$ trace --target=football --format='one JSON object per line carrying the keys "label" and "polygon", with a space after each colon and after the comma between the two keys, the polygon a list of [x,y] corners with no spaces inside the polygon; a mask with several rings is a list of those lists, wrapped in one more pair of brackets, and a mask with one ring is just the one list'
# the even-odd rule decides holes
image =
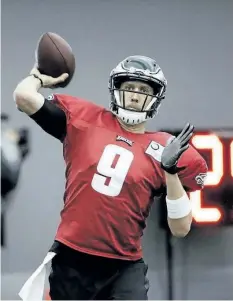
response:
{"label": "football", "polygon": [[58,77],[64,73],[68,73],[69,77],[63,82],[57,85],[57,87],[61,87],[63,88],[67,86],[71,81],[75,71],[75,58],[71,47],[66,40],[57,34],[51,32],[47,32],[42,35],[39,40],[37,46],[35,53],[37,66],[40,73],[54,77]]}

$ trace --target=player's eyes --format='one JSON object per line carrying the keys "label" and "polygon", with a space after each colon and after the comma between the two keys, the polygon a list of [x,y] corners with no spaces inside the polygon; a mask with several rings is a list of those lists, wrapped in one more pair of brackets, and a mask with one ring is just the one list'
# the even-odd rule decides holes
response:
{"label": "player's eyes", "polygon": [[[140,87],[140,92],[150,94],[150,89],[149,89],[146,87]],[[128,85],[123,88],[126,90],[132,91],[135,90],[135,86],[131,85]]]}
{"label": "player's eyes", "polygon": [[141,92],[145,93],[149,93],[149,89],[148,89],[144,87],[143,87],[139,90],[141,90]]}
{"label": "player's eyes", "polygon": [[127,86],[126,85],[125,90],[133,90],[135,88],[132,86]]}

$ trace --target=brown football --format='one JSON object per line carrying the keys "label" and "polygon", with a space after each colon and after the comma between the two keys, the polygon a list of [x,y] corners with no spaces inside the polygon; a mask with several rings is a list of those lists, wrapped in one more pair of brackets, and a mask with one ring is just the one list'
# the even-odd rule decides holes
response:
{"label": "brown football", "polygon": [[75,70],[75,58],[71,47],[66,40],[65,41],[62,37],[55,33],[47,32],[42,35],[39,40],[38,43],[35,54],[36,54],[36,60],[39,71],[43,74],[48,75],[54,77],[58,77],[64,73],[68,73],[69,75],[65,82],[58,84],[57,87],[66,87],[70,82],[74,74]]}

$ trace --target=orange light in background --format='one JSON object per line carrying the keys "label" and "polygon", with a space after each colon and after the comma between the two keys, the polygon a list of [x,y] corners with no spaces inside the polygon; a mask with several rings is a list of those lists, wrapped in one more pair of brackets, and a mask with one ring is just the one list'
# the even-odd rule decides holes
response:
{"label": "orange light in background", "polygon": [[222,215],[219,209],[214,207],[212,208],[203,208],[202,205],[202,191],[196,191],[191,193],[190,194],[190,199],[192,203],[193,217],[195,221],[199,223],[212,222],[217,222],[221,220]]}
{"label": "orange light in background", "polygon": [[[215,186],[219,184],[223,176],[224,170],[223,146],[221,141],[216,135],[212,134],[207,135],[195,134],[192,139],[192,143],[197,149],[210,150],[212,154],[212,170],[208,171],[205,186]],[[202,205],[203,200],[202,191],[197,191],[190,193],[190,200],[192,201],[193,209],[193,217],[195,221],[200,223],[203,222],[210,222],[214,223],[219,221],[222,215],[220,211],[217,207],[207,208],[203,208]]]}
{"label": "orange light in background", "polygon": [[230,155],[231,159],[230,157],[231,164],[230,162],[231,166],[230,164],[231,168],[231,175],[233,178],[233,140],[230,145]]}

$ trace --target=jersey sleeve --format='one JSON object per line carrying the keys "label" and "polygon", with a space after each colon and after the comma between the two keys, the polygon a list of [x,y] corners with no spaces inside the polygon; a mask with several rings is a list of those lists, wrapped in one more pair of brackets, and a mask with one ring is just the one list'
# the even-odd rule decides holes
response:
{"label": "jersey sleeve", "polygon": [[186,191],[191,192],[203,189],[204,187],[205,180],[207,176],[207,173],[208,169],[206,161],[204,159],[194,147],[190,145],[188,149],[184,152],[180,158],[177,166],[182,169],[178,174],[181,181]]}
{"label": "jersey sleeve", "polygon": [[34,120],[44,131],[63,142],[67,133],[67,125],[72,117],[78,118],[78,114],[83,110],[85,101],[82,101],[77,98],[68,95],[56,94],[51,94],[45,98],[44,104],[37,112],[29,117]]}
{"label": "jersey sleeve", "polygon": [[49,100],[65,112],[67,129],[69,125],[74,124],[76,128],[78,124],[79,123],[87,123],[91,124],[97,120],[100,115],[104,110],[104,108],[88,100],[78,97],[62,94],[53,94],[46,98]]}
{"label": "jersey sleeve", "polygon": [[74,106],[74,102],[72,101],[72,97],[67,95],[59,94],[52,94],[46,97],[46,99],[51,103],[55,105],[64,111],[66,115],[66,117],[69,117],[72,112],[72,107]]}
{"label": "jersey sleeve", "polygon": [[95,105],[90,102],[85,100],[77,97],[69,96],[71,95],[59,94],[53,94],[47,97],[47,99],[53,103],[65,112],[67,119],[68,123],[70,119],[74,117],[77,119],[82,119],[87,113],[89,109]]}

